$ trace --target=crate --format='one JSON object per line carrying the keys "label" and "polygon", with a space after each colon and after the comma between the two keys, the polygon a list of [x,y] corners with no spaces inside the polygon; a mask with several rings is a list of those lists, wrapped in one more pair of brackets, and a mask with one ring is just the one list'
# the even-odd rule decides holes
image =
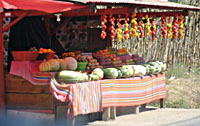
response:
{"label": "crate", "polygon": [[13,55],[15,61],[33,61],[37,60],[38,54],[38,52],[36,51],[12,51],[12,55]]}

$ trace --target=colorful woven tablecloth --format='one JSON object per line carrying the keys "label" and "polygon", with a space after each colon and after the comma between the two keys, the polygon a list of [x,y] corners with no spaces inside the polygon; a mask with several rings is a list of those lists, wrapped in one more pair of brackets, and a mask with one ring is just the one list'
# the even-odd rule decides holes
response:
{"label": "colorful woven tablecloth", "polygon": [[165,74],[159,74],[157,75],[147,76],[140,78],[142,77],[137,77],[125,79],[115,79],[103,80],[101,81],[102,95],[102,107],[110,107],[127,106],[131,106],[145,104],[155,100],[158,100],[162,98],[166,98],[166,89],[165,78]]}
{"label": "colorful woven tablecloth", "polygon": [[50,83],[50,88],[52,93],[56,99],[62,102],[68,102],[69,104],[68,116],[72,111],[72,116],[75,116],[81,114],[85,114],[97,112],[101,111],[102,108],[101,103],[101,86],[99,81],[93,81],[81,83],[71,84],[60,84],[55,81],[55,79],[52,79]]}

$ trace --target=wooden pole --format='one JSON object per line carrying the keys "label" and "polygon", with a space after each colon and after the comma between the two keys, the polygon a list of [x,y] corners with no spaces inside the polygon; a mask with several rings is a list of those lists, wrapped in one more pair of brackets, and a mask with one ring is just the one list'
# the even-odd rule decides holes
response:
{"label": "wooden pole", "polygon": [[1,116],[5,114],[5,79],[4,75],[5,77],[4,72],[4,61],[3,46],[3,17],[1,12],[0,14],[0,114]]}

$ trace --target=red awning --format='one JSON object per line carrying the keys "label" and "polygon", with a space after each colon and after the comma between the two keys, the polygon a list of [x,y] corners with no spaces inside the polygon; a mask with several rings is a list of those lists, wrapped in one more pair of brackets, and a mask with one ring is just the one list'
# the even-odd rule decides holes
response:
{"label": "red awning", "polygon": [[0,0],[0,7],[7,9],[12,9],[29,10],[35,10],[44,12],[48,13],[52,13],[68,11],[73,9],[77,9],[85,7],[86,6],[81,5],[77,5],[73,3],[69,2],[65,2],[49,0]]}
{"label": "red awning", "polygon": [[175,9],[182,10],[189,10],[200,11],[200,7],[198,7],[187,5],[171,2],[166,1],[168,0],[72,0],[74,1],[83,3],[88,4],[92,4],[103,5],[110,4],[114,5],[119,4],[124,4],[135,5],[135,7],[153,8],[164,9],[172,9],[177,10]]}

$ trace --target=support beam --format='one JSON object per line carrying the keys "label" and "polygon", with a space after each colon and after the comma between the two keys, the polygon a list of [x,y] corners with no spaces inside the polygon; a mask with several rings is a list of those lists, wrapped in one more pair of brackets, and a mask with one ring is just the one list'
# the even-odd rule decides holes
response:
{"label": "support beam", "polygon": [[3,28],[3,31],[6,31],[11,27],[18,22],[27,15],[27,12],[22,13],[18,18],[17,18],[9,24]]}
{"label": "support beam", "polygon": [[60,30],[60,28],[61,28],[68,22],[72,19],[72,17],[68,17],[70,18],[65,19],[62,23],[58,25],[56,29],[50,34],[51,36],[55,34],[56,32]]}
{"label": "support beam", "polygon": [[4,115],[2,116],[4,116],[5,112],[5,79],[4,75],[5,77],[4,70],[4,57],[3,50],[4,46],[2,45],[4,45],[3,40],[3,17],[1,12],[0,14],[0,116]]}

